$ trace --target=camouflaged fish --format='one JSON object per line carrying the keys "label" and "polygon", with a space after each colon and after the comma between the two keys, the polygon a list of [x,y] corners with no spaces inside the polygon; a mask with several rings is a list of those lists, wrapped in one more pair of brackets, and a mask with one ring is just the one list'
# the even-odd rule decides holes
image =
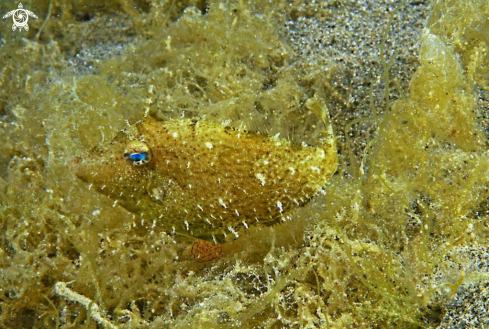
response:
{"label": "camouflaged fish", "polygon": [[[111,142],[94,148],[84,155],[75,159],[72,165],[74,174],[97,190],[115,200],[118,204],[145,220],[154,221],[168,232],[178,232],[205,239],[221,240],[224,235],[231,233],[237,236],[239,231],[253,225],[271,225],[285,218],[290,211],[303,205],[325,185],[337,168],[337,154],[329,116],[326,109],[322,116],[328,135],[321,147],[298,146],[281,139],[235,129],[213,122],[181,119],[161,121],[148,117],[134,126],[136,131],[133,135],[122,132]],[[315,111],[319,106],[315,98],[306,105]]]}

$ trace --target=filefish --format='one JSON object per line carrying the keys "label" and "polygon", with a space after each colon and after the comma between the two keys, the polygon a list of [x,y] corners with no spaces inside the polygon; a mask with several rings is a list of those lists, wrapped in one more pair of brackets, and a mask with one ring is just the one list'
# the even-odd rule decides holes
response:
{"label": "filefish", "polygon": [[[77,177],[140,218],[161,225],[162,230],[208,240],[222,241],[227,234],[238,236],[240,231],[253,225],[268,226],[284,220],[291,211],[305,204],[324,187],[337,168],[337,152],[328,113],[324,113],[322,117],[329,135],[319,147],[296,145],[277,137],[271,137],[230,127],[214,122],[202,120],[178,119],[159,121],[149,116],[132,127],[133,133],[121,132],[110,142],[97,146],[74,159],[70,168]],[[307,103],[313,110],[319,106],[313,102]]]}

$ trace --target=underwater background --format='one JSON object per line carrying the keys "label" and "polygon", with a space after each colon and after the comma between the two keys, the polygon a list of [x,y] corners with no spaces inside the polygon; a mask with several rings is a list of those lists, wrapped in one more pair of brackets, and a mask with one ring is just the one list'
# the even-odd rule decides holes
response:
{"label": "underwater background", "polygon": [[[12,30],[12,16],[0,20],[0,328],[480,328],[489,327],[489,250],[489,159],[488,155],[489,67],[489,2],[481,0],[275,1],[204,1],[90,1],[39,0],[22,2],[24,8],[38,15],[28,19],[29,30]],[[235,129],[256,132],[265,138],[277,136],[295,145],[319,146],[325,128],[308,104],[315,98],[328,108],[336,140],[339,162],[337,171],[324,188],[305,205],[290,212],[288,221],[267,227],[252,226],[227,240],[196,260],[196,251],[206,242],[190,237],[182,238],[163,231],[157,222],[144,221],[75,177],[68,166],[75,157],[112,139],[123,129],[143,118],[149,85],[154,85],[155,102],[150,115],[167,120],[192,119],[222,123]],[[3,1],[0,5],[1,16],[19,7],[19,1]]]}

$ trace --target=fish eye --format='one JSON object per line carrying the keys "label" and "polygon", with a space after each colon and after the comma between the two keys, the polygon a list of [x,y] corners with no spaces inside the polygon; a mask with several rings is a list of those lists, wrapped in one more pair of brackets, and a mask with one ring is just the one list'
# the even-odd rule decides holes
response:
{"label": "fish eye", "polygon": [[130,141],[126,146],[124,152],[124,156],[128,162],[136,166],[146,165],[151,160],[152,156],[151,151],[149,147],[146,143],[139,141]]}

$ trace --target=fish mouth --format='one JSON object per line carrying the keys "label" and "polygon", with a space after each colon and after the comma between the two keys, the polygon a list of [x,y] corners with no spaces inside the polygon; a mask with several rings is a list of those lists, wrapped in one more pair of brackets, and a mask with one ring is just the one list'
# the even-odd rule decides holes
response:
{"label": "fish mouth", "polygon": [[97,172],[93,169],[95,169],[91,163],[86,161],[83,157],[77,156],[72,159],[68,162],[68,167],[71,173],[77,177],[77,178],[86,183],[90,183],[97,174]]}
{"label": "fish mouth", "polygon": [[86,180],[82,174],[81,176],[82,170],[81,166],[82,158],[80,157],[75,157],[68,162],[68,167],[71,173],[73,174],[78,178],[85,182],[86,182]]}

